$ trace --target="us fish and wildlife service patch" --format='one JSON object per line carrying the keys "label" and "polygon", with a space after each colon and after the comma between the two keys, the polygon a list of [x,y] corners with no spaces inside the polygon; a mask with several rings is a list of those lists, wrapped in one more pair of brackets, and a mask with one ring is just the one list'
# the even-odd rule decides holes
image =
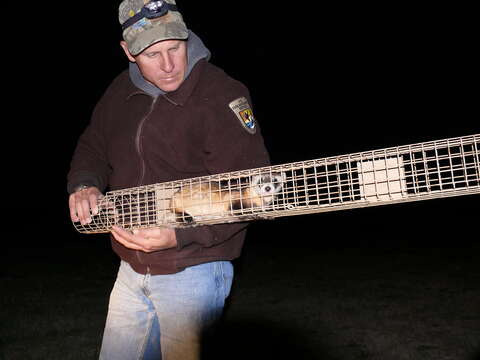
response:
{"label": "us fish and wildlife service patch", "polygon": [[229,103],[229,107],[235,114],[241,123],[244,128],[251,134],[256,134],[256,125],[255,120],[252,109],[248,101],[245,97],[241,97]]}

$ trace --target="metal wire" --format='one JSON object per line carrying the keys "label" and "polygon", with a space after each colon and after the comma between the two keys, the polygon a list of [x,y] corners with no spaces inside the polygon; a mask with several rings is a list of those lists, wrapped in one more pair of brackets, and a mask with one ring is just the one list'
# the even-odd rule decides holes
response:
{"label": "metal wire", "polygon": [[480,134],[467,136],[312,160],[169,182],[109,192],[99,202],[100,211],[89,224],[74,223],[75,228],[81,233],[98,233],[109,232],[113,224],[128,229],[164,226],[175,228],[254,220],[363,207],[480,193],[480,162],[479,158]]}

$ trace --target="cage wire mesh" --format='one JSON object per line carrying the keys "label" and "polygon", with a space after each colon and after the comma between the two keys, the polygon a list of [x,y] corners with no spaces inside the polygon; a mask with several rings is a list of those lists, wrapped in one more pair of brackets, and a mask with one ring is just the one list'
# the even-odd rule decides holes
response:
{"label": "cage wire mesh", "polygon": [[108,192],[100,201],[98,214],[94,216],[89,224],[74,223],[75,228],[82,233],[108,233],[114,224],[127,229],[155,227],[186,227],[281,217],[420,200],[480,193],[480,163],[479,158],[480,134],[325,158],[175,181]]}

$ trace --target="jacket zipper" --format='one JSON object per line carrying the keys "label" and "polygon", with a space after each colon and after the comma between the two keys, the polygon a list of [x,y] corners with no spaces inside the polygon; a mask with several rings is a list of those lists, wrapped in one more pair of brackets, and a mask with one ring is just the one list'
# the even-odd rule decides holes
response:
{"label": "jacket zipper", "polygon": [[136,137],[135,141],[136,147],[137,152],[139,156],[141,164],[141,169],[139,178],[138,182],[138,186],[140,186],[143,182],[145,175],[146,170],[146,166],[145,161],[142,154],[141,139],[141,137],[144,125],[147,119],[153,111],[157,98],[153,98],[153,100],[150,106],[150,108],[146,115],[142,118],[137,129]]}
{"label": "jacket zipper", "polygon": [[[141,165],[141,169],[139,178],[138,182],[138,186],[142,185],[145,175],[146,169],[146,165],[142,153],[141,141],[141,137],[144,125],[146,121],[153,111],[157,98],[153,98],[153,100],[147,113],[141,120],[137,129],[136,137],[135,139],[136,149],[140,159]],[[137,259],[140,264],[142,263],[141,255],[139,250],[137,250],[136,255]],[[147,273],[150,273],[150,269],[147,265]]]}

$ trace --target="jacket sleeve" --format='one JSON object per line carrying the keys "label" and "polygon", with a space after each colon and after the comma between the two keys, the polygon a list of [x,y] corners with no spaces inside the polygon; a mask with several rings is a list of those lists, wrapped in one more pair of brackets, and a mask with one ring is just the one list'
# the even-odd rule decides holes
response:
{"label": "jacket sleeve", "polygon": [[229,103],[243,97],[246,98],[250,107],[252,103],[248,93],[245,88],[243,96],[231,96],[227,101],[217,112],[217,120],[209,122],[205,130],[206,134],[205,150],[205,166],[211,174],[248,169],[256,168],[270,165],[270,159],[257,121],[254,119],[255,127],[255,131],[253,134],[246,129],[233,110],[230,109]]}
{"label": "jacket sleeve", "polygon": [[96,186],[103,193],[108,185],[108,179],[111,169],[107,161],[106,148],[106,143],[104,135],[103,123],[105,115],[105,95],[97,104],[92,115],[91,122],[80,137],[73,155],[70,166],[70,170],[67,176],[67,191],[71,193],[80,185]]}
{"label": "jacket sleeve", "polygon": [[[261,167],[270,165],[270,159],[259,127],[255,119],[255,132],[249,131],[244,127],[233,110],[228,106],[231,102],[243,97],[247,99],[250,107],[252,103],[247,89],[242,85],[238,85],[232,93],[223,97],[223,103],[217,105],[215,115],[209,118],[204,129],[205,133],[205,167],[210,174],[216,174],[220,173]],[[177,229],[177,237],[178,249],[193,243],[198,243],[203,246],[209,247],[242,235],[247,226],[247,223],[235,223],[218,225],[197,227],[193,229]]]}

